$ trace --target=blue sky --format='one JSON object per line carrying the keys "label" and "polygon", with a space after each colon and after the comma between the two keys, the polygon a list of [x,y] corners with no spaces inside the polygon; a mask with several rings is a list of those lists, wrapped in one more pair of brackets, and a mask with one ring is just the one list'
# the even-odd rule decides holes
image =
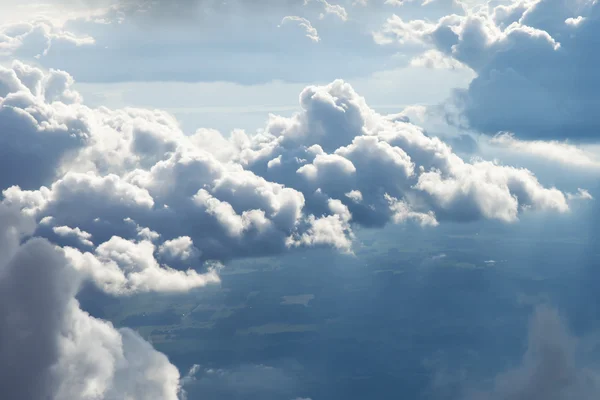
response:
{"label": "blue sky", "polygon": [[[290,0],[282,1],[136,0],[26,1],[0,0],[0,248],[4,254],[0,269],[0,391],[21,399],[123,399],[182,399],[197,370],[187,375],[135,331],[89,315],[76,300],[87,284],[116,299],[146,294],[186,294],[220,283],[228,264],[258,257],[287,257],[325,249],[356,258],[366,232],[381,232],[393,225],[420,232],[508,226],[522,233],[545,226],[593,231],[600,163],[596,94],[600,81],[596,73],[600,7],[596,2],[561,0],[483,2],[446,0]],[[481,399],[548,398],[535,379],[541,373],[546,384],[556,371],[536,371],[539,346],[555,346],[569,354],[571,336],[556,310],[541,307],[533,314],[529,349],[521,367],[501,378]],[[560,389],[565,398],[593,396],[599,387],[577,379]],[[539,338],[546,323],[557,337]],[[32,348],[32,354],[16,354],[14,348]]]}

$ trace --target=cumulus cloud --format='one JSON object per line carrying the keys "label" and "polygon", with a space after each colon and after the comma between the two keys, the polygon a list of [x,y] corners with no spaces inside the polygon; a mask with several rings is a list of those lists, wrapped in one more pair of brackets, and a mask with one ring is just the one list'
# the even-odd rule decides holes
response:
{"label": "cumulus cloud", "polygon": [[[69,252],[73,259],[88,260],[100,273],[87,272],[102,286],[116,292],[155,289],[163,274],[177,291],[199,286],[215,279],[187,271],[192,260],[198,259],[197,268],[206,260],[273,254],[297,246],[331,246],[351,252],[354,225],[375,226],[409,221],[432,227],[443,221],[466,221],[486,218],[512,222],[525,210],[566,212],[569,208],[566,195],[558,189],[544,187],[530,171],[486,161],[466,162],[453,152],[451,147],[405,120],[377,114],[348,83],[339,80],[324,86],[309,86],[299,95],[302,111],[290,117],[271,116],[263,132],[251,136],[239,130],[228,138],[215,131],[203,130],[185,136],[174,119],[164,112],[135,109],[116,110],[88,108],[80,100],[68,101],[64,98],[78,97],[67,74],[50,99],[40,83],[61,72],[45,72],[17,63],[10,69],[3,69],[1,75],[11,77],[0,102],[15,98],[28,99],[9,108],[13,127],[5,133],[21,132],[11,140],[13,162],[5,172],[46,159],[44,166],[25,179],[6,173],[0,175],[5,202],[19,207],[38,221],[51,219],[52,227],[69,227],[91,235],[99,246],[93,253]],[[63,138],[70,145],[58,146],[55,137],[43,146],[27,146],[25,141],[45,143],[47,133]],[[121,252],[141,266],[140,271],[112,257]],[[43,224],[36,233],[51,238]],[[219,146],[206,146],[216,140]]]}
{"label": "cumulus cloud", "polygon": [[158,251],[159,254],[168,258],[174,259],[178,259],[184,261],[192,259],[199,256],[199,251],[193,244],[193,240],[188,236],[183,236],[174,239],[165,241],[159,248]]}
{"label": "cumulus cloud", "polygon": [[0,70],[0,136],[0,168],[11,173],[2,173],[0,179],[0,186],[5,188],[11,185],[19,185],[24,188],[38,188],[45,183],[50,183],[56,176],[57,168],[62,158],[72,151],[83,146],[87,139],[88,126],[86,119],[77,113],[78,94],[70,89],[73,80],[68,74],[53,70],[46,74],[34,68],[15,61],[12,68]]}
{"label": "cumulus cloud", "polygon": [[112,324],[92,317],[81,309],[75,297],[79,289],[82,277],[70,264],[62,250],[43,239],[35,238],[23,241],[34,232],[36,223],[17,209],[0,204],[0,246],[3,256],[0,262],[0,357],[0,387],[5,396],[16,399],[35,400],[43,398],[62,399],[113,399],[120,398],[143,399],[166,399],[177,400],[180,392],[179,372],[162,353],[157,352],[135,332],[127,329],[115,329]]}
{"label": "cumulus cloud", "polygon": [[315,42],[319,42],[320,38],[316,28],[314,28],[309,20],[303,17],[295,16],[285,16],[282,20],[279,26],[280,27],[289,22],[294,22],[304,29],[306,33],[306,37]]}
{"label": "cumulus cloud", "polygon": [[166,253],[167,258],[191,256],[195,249],[192,244],[185,239],[180,238],[168,241],[161,245],[157,251],[154,244],[147,240],[135,241],[113,236],[110,240],[98,246],[93,253],[87,252],[83,253],[75,248],[64,247],[65,256],[78,271],[91,280],[105,292],[113,294],[130,294],[155,291],[164,292],[184,292],[213,283],[219,283],[218,266],[211,265],[206,273],[199,273],[193,269],[181,270],[174,269],[166,265],[161,265],[155,257],[155,252],[162,256]]}
{"label": "cumulus cloud", "polygon": [[60,236],[67,236],[65,237],[71,236],[76,238],[84,245],[89,246],[93,246],[93,242],[90,240],[92,236],[91,234],[82,230],[78,228],[73,228],[66,226],[53,227],[53,232]]}
{"label": "cumulus cloud", "polygon": [[[587,197],[583,191],[572,196],[542,185],[530,171],[480,160],[467,162],[454,153],[450,146],[403,119],[392,118],[376,113],[348,83],[338,80],[328,85],[306,87],[299,96],[301,111],[290,117],[271,115],[263,131],[251,136],[240,130],[227,137],[207,129],[185,136],[174,117],[159,110],[88,108],[73,87],[73,80],[67,72],[40,69],[16,62],[10,68],[0,67],[0,186],[2,193],[0,208],[0,354],[0,387],[13,398],[34,400],[49,395],[57,399],[177,399],[182,383],[174,366],[134,332],[116,328],[83,312],[75,298],[82,282],[91,281],[102,291],[116,296],[147,292],[183,292],[219,281],[220,264],[208,261],[275,254],[297,247],[325,246],[352,253],[355,226],[382,226],[388,223],[413,223],[430,227],[446,221],[469,221],[487,218],[513,223],[526,210],[568,212],[570,200]],[[66,245],[56,238],[74,238],[86,247]],[[214,139],[219,145],[207,146]]]}
{"label": "cumulus cloud", "polygon": [[[510,131],[523,138],[542,139],[576,138],[582,140],[593,140],[598,132],[598,123],[593,116],[599,104],[594,88],[599,87],[598,76],[594,72],[595,58],[589,56],[589,49],[594,47],[599,31],[600,3],[545,0],[539,0],[470,8],[464,5],[464,13],[444,16],[437,21],[419,20],[406,21],[395,15],[373,36],[379,44],[409,43],[437,50],[472,69],[477,75],[466,90],[458,90],[453,100],[462,110],[470,127],[492,135],[500,131]],[[537,59],[535,63],[528,62],[533,58]]]}
{"label": "cumulus cloud", "polygon": [[[306,88],[299,98],[304,111],[291,118],[272,117],[264,134],[251,139],[247,149],[242,150],[240,162],[259,175],[302,191],[308,208],[316,215],[327,211],[329,199],[340,199],[352,214],[352,222],[366,225],[383,224],[394,219],[400,209],[404,214],[425,216],[426,225],[434,225],[433,220],[468,220],[487,218],[514,221],[523,209],[567,211],[568,207],[564,194],[553,188],[544,188],[530,171],[483,161],[468,163],[453,153],[451,148],[439,139],[426,136],[420,128],[406,121],[387,118],[374,112],[347,83],[338,80],[330,85]],[[357,202],[355,196],[346,196],[354,190],[361,193],[363,201]],[[276,157],[278,164],[269,168],[267,164]]]}
{"label": "cumulus cloud", "polygon": [[38,58],[47,54],[52,45],[64,45],[79,46],[92,45],[96,42],[93,37],[85,35],[78,35],[47,19],[36,19],[30,22],[15,23],[4,25],[0,25],[0,57],[5,56],[28,56]]}

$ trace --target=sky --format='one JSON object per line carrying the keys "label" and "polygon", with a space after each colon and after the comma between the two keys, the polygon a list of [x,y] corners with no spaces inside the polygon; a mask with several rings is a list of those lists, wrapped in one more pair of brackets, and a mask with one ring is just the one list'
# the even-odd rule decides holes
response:
{"label": "sky", "polygon": [[[0,346],[0,391],[16,399],[186,399],[186,387],[199,370],[181,371],[137,331],[88,314],[76,298],[87,284],[112,297],[186,293],[219,284],[230,263],[259,257],[280,257],[325,249],[353,257],[361,242],[360,231],[379,232],[396,225],[420,232],[479,224],[496,224],[525,230],[539,222],[593,230],[600,165],[597,52],[600,41],[600,4],[585,0],[479,1],[439,0],[172,0],[66,0],[28,1],[0,0]],[[547,399],[596,398],[600,392],[596,377],[569,369],[575,340],[558,311],[541,305],[531,316],[528,347],[521,366],[498,377],[489,392],[469,394],[475,399]]]}

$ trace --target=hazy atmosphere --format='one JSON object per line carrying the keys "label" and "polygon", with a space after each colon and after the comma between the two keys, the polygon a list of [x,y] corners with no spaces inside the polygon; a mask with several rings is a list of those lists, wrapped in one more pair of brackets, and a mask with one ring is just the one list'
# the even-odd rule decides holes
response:
{"label": "hazy atmosphere", "polygon": [[600,184],[600,73],[600,4],[595,0],[480,1],[437,0],[0,0],[0,397],[13,400],[589,400],[600,399]]}

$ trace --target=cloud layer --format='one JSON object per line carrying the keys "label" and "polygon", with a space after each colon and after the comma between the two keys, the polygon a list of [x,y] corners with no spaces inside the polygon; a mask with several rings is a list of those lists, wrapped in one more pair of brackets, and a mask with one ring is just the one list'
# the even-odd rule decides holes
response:
{"label": "cloud layer", "polygon": [[[73,87],[73,78],[63,71],[38,69],[15,61],[11,68],[0,67],[0,188],[3,194],[0,206],[0,248],[4,257],[0,261],[1,387],[14,398],[37,399],[49,393],[55,399],[176,399],[182,392],[178,370],[133,331],[114,328],[110,323],[92,317],[81,309],[75,297],[82,283],[90,281],[106,293],[117,296],[146,292],[183,292],[219,282],[219,262],[233,258],[275,254],[301,247],[326,246],[352,253],[355,227],[407,223],[431,227],[445,222],[490,219],[513,223],[526,210],[567,213],[571,198],[557,188],[544,187],[530,171],[481,160],[466,162],[441,140],[426,135],[421,128],[396,117],[377,114],[349,84],[339,80],[324,86],[308,86],[299,96],[301,111],[289,118],[271,115],[264,129],[254,136],[238,130],[227,136],[207,128],[185,136],[172,116],[160,110],[88,108]],[[22,381],[35,376],[31,385]]]}
{"label": "cloud layer", "polygon": [[59,235],[66,236],[69,227],[101,247],[115,235],[150,248],[152,240],[139,238],[139,230],[145,228],[157,233],[155,251],[163,242],[186,236],[196,249],[195,256],[206,260],[276,253],[294,245],[325,244],[351,251],[352,225],[381,226],[392,221],[413,220],[426,226],[446,220],[465,221],[487,218],[513,222],[524,209],[566,212],[569,206],[564,192],[541,185],[530,171],[485,161],[465,162],[440,140],[427,136],[418,126],[375,113],[347,82],[336,81],[328,85],[307,87],[300,95],[301,112],[289,118],[272,115],[264,130],[253,137],[239,130],[227,138],[215,131],[202,129],[190,136],[184,135],[173,118],[164,112],[138,109],[89,109],[71,88],[72,79],[62,71],[44,72],[16,62],[12,69],[2,69],[2,109],[7,153],[12,157],[3,159],[4,169],[18,171],[0,176],[6,202],[21,207]]}
{"label": "cloud layer", "polygon": [[374,37],[380,44],[401,43],[434,48],[474,70],[478,74],[467,90],[458,92],[455,101],[462,108],[470,126],[479,131],[492,134],[502,131],[511,131],[523,138],[548,139],[574,138],[591,141],[596,138],[599,126],[594,116],[599,104],[595,89],[600,83],[594,67],[596,60],[590,49],[594,48],[600,31],[599,16],[600,4],[591,1],[575,2],[564,0],[540,0],[536,1],[516,1],[505,5],[491,6],[464,7],[464,13],[448,15],[435,22],[420,20],[405,21],[399,16],[392,16]]}

